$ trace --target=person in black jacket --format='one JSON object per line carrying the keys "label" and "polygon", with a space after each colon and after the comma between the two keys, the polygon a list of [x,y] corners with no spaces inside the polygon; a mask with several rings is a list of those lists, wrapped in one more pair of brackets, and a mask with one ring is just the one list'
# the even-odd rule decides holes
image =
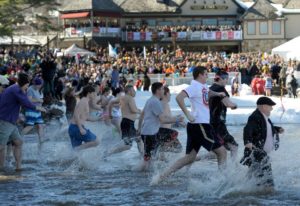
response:
{"label": "person in black jacket", "polygon": [[151,84],[151,81],[148,75],[147,74],[146,72],[144,75],[144,83],[143,81],[144,85],[143,90],[145,91],[149,91],[149,88]]}
{"label": "person in black jacket", "polygon": [[249,173],[252,177],[256,178],[258,186],[263,186],[267,189],[273,190],[274,184],[271,165],[268,154],[273,150],[278,149],[279,145],[278,146],[279,139],[273,137],[281,133],[285,132],[283,128],[274,126],[269,117],[274,105],[277,104],[267,97],[260,97],[257,101],[257,109],[251,114],[245,127],[243,136],[245,145],[244,156],[241,161],[242,164],[246,165],[250,167]]}
{"label": "person in black jacket", "polygon": [[212,85],[209,89],[212,91],[217,92],[223,92],[225,95],[225,97],[213,96],[209,98],[210,123],[214,129],[216,134],[222,143],[225,147],[225,148],[231,152],[231,156],[234,160],[237,157],[238,145],[234,138],[229,132],[227,129],[226,122],[226,118],[227,108],[236,109],[237,105],[231,101],[230,97],[225,87],[228,81],[229,75],[227,72],[223,71],[218,71],[220,72],[217,72],[214,79],[214,83]]}
{"label": "person in black jacket", "polygon": [[56,72],[56,62],[55,64],[53,57],[52,59],[50,54],[46,55],[40,66],[42,70],[42,77],[44,81],[44,96],[48,96],[55,97],[54,84],[54,79]]}

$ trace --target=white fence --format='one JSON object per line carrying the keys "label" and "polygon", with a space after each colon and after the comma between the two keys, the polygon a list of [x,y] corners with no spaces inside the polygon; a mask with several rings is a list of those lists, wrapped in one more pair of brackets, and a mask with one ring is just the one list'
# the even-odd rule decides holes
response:
{"label": "white fence", "polygon": [[[193,80],[192,73],[187,73],[185,77],[180,77],[175,74],[171,75],[168,77],[167,78],[165,74],[148,74],[149,77],[151,81],[151,84],[155,82],[161,82],[166,81],[166,84],[169,86],[175,86],[183,84],[190,84],[191,80]],[[215,73],[209,73],[208,76],[207,84],[210,85],[213,83],[215,75]],[[229,72],[229,79],[227,83],[229,86],[231,83],[232,78],[234,78],[237,73],[235,72]],[[137,75],[139,76],[131,77],[132,78],[135,80],[138,78],[136,77],[140,77],[140,79],[143,79],[144,75]],[[241,83],[241,74],[239,73],[238,79],[239,77],[239,83]],[[127,78],[131,78],[129,77],[127,76]]]}

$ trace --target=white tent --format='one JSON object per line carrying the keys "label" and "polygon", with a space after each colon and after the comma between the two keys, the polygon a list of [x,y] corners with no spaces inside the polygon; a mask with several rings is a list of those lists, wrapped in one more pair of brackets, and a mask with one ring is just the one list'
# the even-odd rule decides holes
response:
{"label": "white tent", "polygon": [[93,52],[91,52],[87,50],[80,48],[75,44],[73,44],[73,45],[64,51],[64,55],[67,56],[76,56],[78,54],[81,56],[95,56],[95,53]]}
{"label": "white tent", "polygon": [[273,55],[276,54],[285,59],[286,61],[290,59],[295,60],[293,59],[300,60],[300,36],[297,37],[277,47],[272,49],[272,53]]}

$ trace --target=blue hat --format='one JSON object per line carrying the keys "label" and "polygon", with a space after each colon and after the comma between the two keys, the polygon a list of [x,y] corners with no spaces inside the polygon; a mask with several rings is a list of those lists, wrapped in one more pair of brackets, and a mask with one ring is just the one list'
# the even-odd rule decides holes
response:
{"label": "blue hat", "polygon": [[33,84],[36,85],[42,85],[43,84],[43,80],[41,78],[37,77],[35,77],[33,81]]}

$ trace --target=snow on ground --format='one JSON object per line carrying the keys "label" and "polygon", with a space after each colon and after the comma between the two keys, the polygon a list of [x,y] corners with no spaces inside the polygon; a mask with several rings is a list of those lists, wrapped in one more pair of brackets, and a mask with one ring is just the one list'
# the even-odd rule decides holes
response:
{"label": "snow on ground", "polygon": [[[232,97],[232,101],[238,105],[238,109],[234,110],[228,109],[227,114],[227,125],[241,125],[246,123],[249,116],[256,108],[256,101],[261,96],[255,96],[251,94],[251,88],[247,85],[241,85],[240,96]],[[291,124],[300,123],[300,98],[296,99],[284,97],[282,99],[282,104],[280,98],[281,97],[270,97],[276,104],[273,108],[271,115],[271,119],[274,123],[279,124]],[[182,84],[184,85],[172,86],[169,87],[172,95],[170,103],[171,108],[174,114],[178,114],[182,113],[176,102],[175,98],[178,93],[188,86],[187,84]],[[151,92],[137,92],[136,99],[138,107],[142,109],[147,99],[151,96]],[[230,94],[230,86],[227,86],[226,89]],[[186,105],[188,106],[190,105],[189,100],[186,100]]]}

